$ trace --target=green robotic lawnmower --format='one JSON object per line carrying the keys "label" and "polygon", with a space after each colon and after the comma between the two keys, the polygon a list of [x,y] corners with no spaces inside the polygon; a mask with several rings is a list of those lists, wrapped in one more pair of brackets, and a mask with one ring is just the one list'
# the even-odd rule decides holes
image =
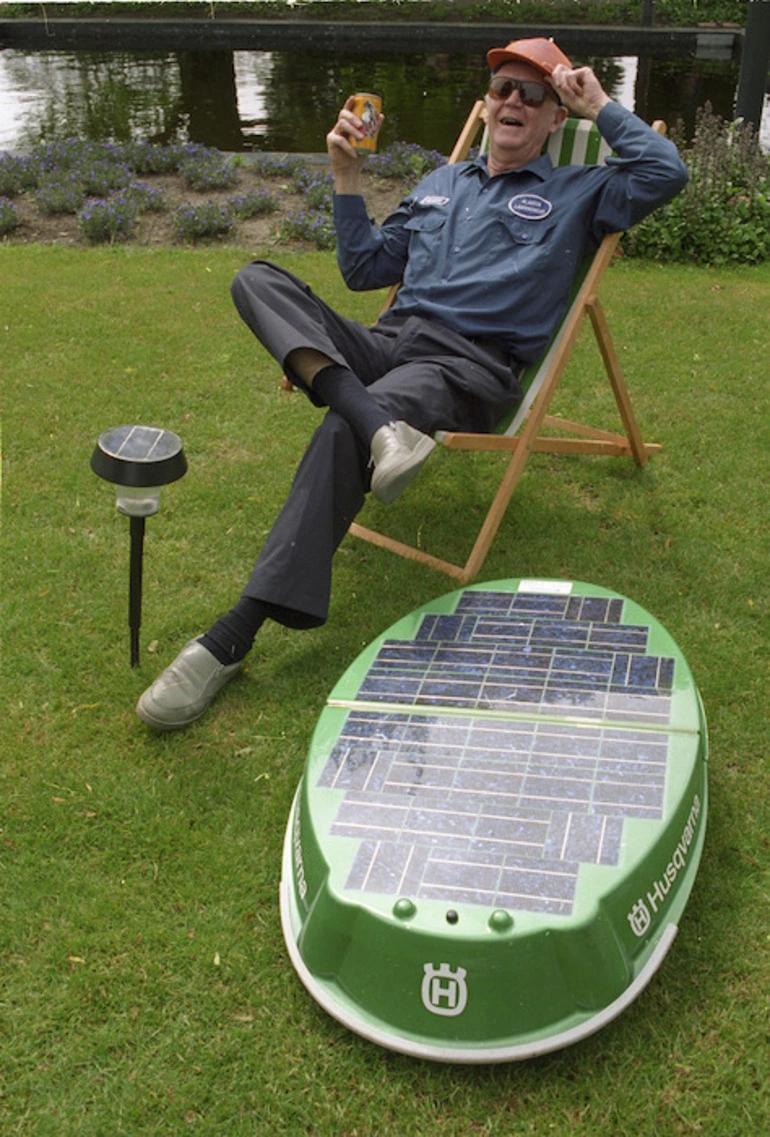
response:
{"label": "green robotic lawnmower", "polygon": [[702,705],[687,662],[666,630],[635,602],[595,585],[564,581],[503,580],[455,591],[406,616],[368,647],[340,679],[320,716],[287,827],[281,887],[282,928],[293,964],[310,994],[335,1018],[366,1039],[407,1055],[453,1063],[495,1063],[528,1058],[572,1044],[607,1025],[635,999],[654,975],[671,946],[696,873],[705,835],[707,738]]}

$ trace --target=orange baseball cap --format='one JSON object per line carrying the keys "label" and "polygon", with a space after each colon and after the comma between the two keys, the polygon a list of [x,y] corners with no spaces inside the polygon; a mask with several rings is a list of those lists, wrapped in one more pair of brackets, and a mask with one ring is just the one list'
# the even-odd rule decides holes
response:
{"label": "orange baseball cap", "polygon": [[494,70],[507,61],[517,61],[529,64],[545,75],[550,76],[557,65],[562,64],[572,69],[572,62],[555,43],[552,39],[540,38],[513,40],[504,47],[491,49],[486,56],[489,66]]}

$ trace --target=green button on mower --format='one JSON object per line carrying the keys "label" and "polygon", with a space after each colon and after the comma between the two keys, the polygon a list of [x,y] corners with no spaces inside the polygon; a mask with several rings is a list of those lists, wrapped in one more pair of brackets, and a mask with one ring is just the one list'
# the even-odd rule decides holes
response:
{"label": "green button on mower", "polygon": [[705,835],[707,739],[702,704],[686,661],[665,628],[631,600],[591,584],[562,581],[504,580],[455,591],[406,616],[370,645],[338,681],[318,722],[286,831],[281,890],[282,927],[292,961],[307,990],[332,1016],[366,1039],[407,1055],[454,1063],[494,1063],[528,1058],[569,1045],[597,1031],[621,1013],[642,992],[669,950],[695,877]]}

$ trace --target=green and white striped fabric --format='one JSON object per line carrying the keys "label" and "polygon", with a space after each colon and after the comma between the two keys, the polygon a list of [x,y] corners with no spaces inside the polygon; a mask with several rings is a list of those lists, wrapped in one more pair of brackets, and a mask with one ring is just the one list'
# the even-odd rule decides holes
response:
{"label": "green and white striped fabric", "polygon": [[559,130],[550,136],[546,149],[555,166],[576,165],[592,165],[603,164],[612,151],[601,135],[594,123],[587,119],[567,118]]}
{"label": "green and white striped fabric", "polygon": [[[590,120],[570,117],[565,120],[561,127],[550,136],[544,149],[550,156],[554,166],[603,164],[611,153],[611,149],[603,138],[595,124]],[[488,131],[485,126],[480,145],[480,152],[485,153],[488,148]]]}

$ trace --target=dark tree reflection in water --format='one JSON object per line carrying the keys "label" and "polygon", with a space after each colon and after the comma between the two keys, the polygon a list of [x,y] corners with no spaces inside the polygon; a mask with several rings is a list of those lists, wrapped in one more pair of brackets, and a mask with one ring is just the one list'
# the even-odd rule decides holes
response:
{"label": "dark tree reflection in water", "polygon": [[[159,142],[192,141],[235,152],[251,150],[308,153],[324,150],[324,136],[345,96],[355,90],[374,90],[382,95],[386,117],[380,145],[403,139],[448,154],[468,109],[485,88],[488,71],[481,53],[390,54],[372,58],[344,58],[311,49],[305,51],[190,51],[168,52],[21,51],[10,49],[0,52],[0,149],[24,150],[39,142],[71,137],[123,142],[133,139],[151,139]],[[593,66],[608,91],[649,120],[660,117],[672,124],[681,119],[686,133],[691,131],[696,109],[708,100],[717,114],[731,118],[737,77],[736,64],[691,59],[641,60],[589,56],[582,60]]]}

